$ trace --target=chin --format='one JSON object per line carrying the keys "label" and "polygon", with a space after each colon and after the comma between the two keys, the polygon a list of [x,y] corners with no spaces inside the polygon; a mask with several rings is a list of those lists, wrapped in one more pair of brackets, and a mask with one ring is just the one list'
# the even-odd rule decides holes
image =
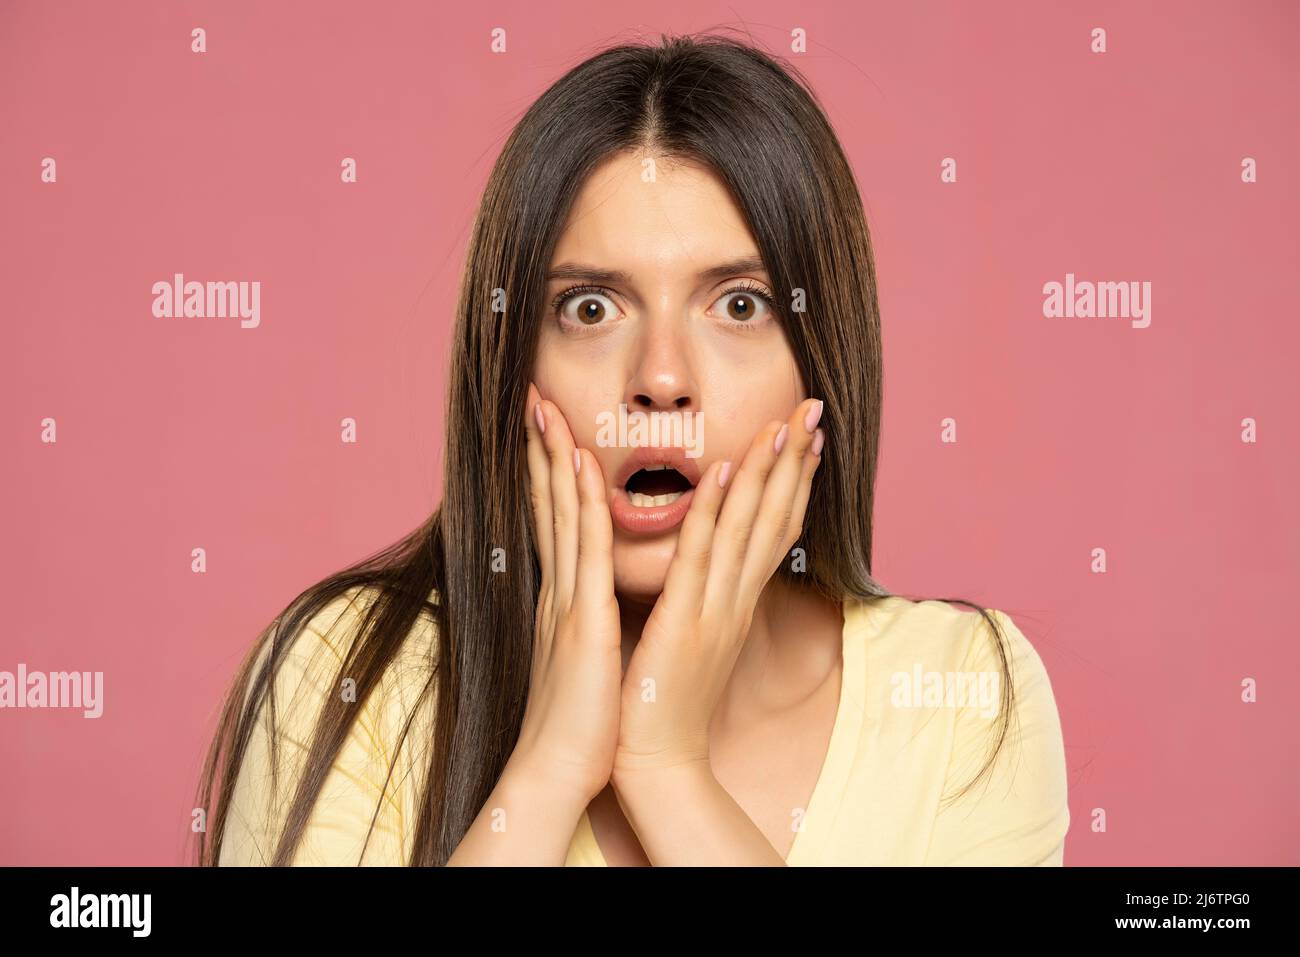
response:
{"label": "chin", "polygon": [[617,532],[613,552],[613,565],[615,590],[618,597],[652,604],[663,590],[668,569],[676,549],[677,534],[658,536],[654,539],[635,542],[619,541]]}

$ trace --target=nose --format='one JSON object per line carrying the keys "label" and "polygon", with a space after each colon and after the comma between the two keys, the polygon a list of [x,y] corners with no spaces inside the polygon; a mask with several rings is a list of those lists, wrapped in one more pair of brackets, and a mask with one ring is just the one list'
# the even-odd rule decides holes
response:
{"label": "nose", "polygon": [[626,388],[625,402],[629,408],[644,411],[698,411],[699,397],[685,343],[679,340],[680,325],[660,318],[647,321],[638,344],[639,354],[635,360],[636,364]]}

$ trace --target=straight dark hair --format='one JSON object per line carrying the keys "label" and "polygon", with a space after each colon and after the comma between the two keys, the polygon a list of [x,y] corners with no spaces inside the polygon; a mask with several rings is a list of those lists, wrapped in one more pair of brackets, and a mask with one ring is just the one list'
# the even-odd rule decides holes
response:
{"label": "straight dark hair", "polygon": [[[661,37],[659,45],[614,45],[570,70],[535,100],[509,136],[487,182],[474,226],[458,301],[450,370],[443,500],[425,524],[394,545],[317,583],[296,597],[260,636],[236,675],[205,762],[197,802],[209,811],[207,831],[198,834],[198,863],[217,865],[234,786],[264,699],[275,727],[274,676],[301,628],[329,603],[356,587],[371,595],[337,675],[356,680],[356,703],[364,703],[423,614],[436,628],[423,695],[435,694],[433,742],[417,805],[418,819],[408,865],[444,865],[493,790],[519,736],[528,689],[540,575],[529,521],[523,407],[545,301],[545,273],[572,203],[588,174],[611,154],[636,149],[660,160],[706,164],[727,184],[756,241],[770,278],[791,304],[776,311],[810,394],[824,398],[823,424],[831,438],[813,485],[800,544],[806,555],[806,572],[778,571],[792,586],[815,589],[829,598],[869,601],[893,595],[871,575],[873,497],[881,416],[882,360],[874,258],[860,194],[850,166],[815,94],[795,68],[741,40],[709,34]],[[356,705],[334,694],[323,707],[269,864],[291,864],[320,791],[357,715]],[[990,771],[1007,735],[1014,697],[1005,636],[990,611],[963,599],[940,599],[974,608],[986,620],[1002,667],[1001,707],[987,761],[974,778],[944,801],[956,800]],[[488,555],[496,547],[515,557],[504,574],[491,572]],[[506,314],[493,311],[500,290],[505,292]],[[279,762],[271,736],[272,774]]]}

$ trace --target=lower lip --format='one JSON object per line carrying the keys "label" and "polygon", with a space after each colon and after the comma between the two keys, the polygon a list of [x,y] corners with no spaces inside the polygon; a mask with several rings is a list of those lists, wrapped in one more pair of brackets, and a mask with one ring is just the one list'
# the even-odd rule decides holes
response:
{"label": "lower lip", "polygon": [[688,490],[673,502],[666,505],[650,507],[637,507],[632,504],[625,489],[616,487],[610,507],[612,519],[619,528],[630,533],[650,535],[667,531],[676,527],[684,520],[693,497],[694,488]]}

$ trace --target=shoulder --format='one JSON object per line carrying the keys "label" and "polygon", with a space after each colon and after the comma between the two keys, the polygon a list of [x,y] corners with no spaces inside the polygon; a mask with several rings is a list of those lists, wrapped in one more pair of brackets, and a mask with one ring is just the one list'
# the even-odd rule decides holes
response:
{"label": "shoulder", "polygon": [[[378,663],[378,646],[362,647],[362,628],[384,594],[374,586],[356,586],[321,605],[292,633],[286,631],[268,692],[259,698],[255,722],[231,800],[230,818],[222,848],[222,864],[267,863],[300,780],[308,771],[327,708],[347,729],[333,751],[294,862],[319,864],[402,863],[411,849],[422,770],[428,763],[434,721],[436,630],[432,615],[422,611],[399,643]],[[270,637],[263,641],[252,677],[257,679],[273,646]],[[363,675],[378,668],[380,674],[368,683]],[[248,703],[254,680],[246,691],[245,709]]]}
{"label": "shoulder", "polygon": [[[1004,684],[1011,700],[1013,721],[1028,717],[1040,723],[1058,722],[1055,700],[1048,672],[1040,654],[1015,621],[1006,612],[992,607],[983,612],[938,600],[915,601],[901,596],[889,596],[865,601],[856,601],[846,604],[846,623],[855,630],[864,650],[869,681],[898,683],[904,675],[947,686],[995,687],[1001,699]],[[958,708],[958,718],[967,718]]]}
{"label": "shoulder", "polygon": [[[274,639],[288,644],[280,653],[275,682],[276,695],[294,701],[342,691],[342,682],[351,676],[345,673],[357,659],[358,643],[368,618],[380,610],[374,607],[384,598],[381,588],[373,585],[359,585],[351,588],[329,600],[309,616],[296,631]],[[402,696],[414,684],[422,684],[434,662],[436,649],[436,626],[431,614],[422,611],[408,631],[380,679],[374,698],[381,699],[395,693]],[[256,677],[272,650],[273,640],[266,640],[259,652]]]}
{"label": "shoulder", "polygon": [[1053,688],[1041,656],[1012,617],[999,609],[985,609],[997,631],[980,611],[938,600],[914,601],[898,595],[846,604],[846,620],[856,628],[864,653],[868,701],[885,738],[914,755],[929,747],[925,789],[939,799],[926,863],[1060,864],[1069,818],[1063,735]]}
{"label": "shoulder", "polygon": [[[380,612],[374,607],[386,598],[384,590],[376,585],[355,585],[327,602],[307,619],[302,630],[308,637],[307,646],[313,649],[326,648],[337,651],[356,638],[363,623],[370,614]],[[408,657],[418,657],[431,651],[436,641],[436,631],[432,614],[428,611],[422,610],[409,630],[400,649],[401,655]],[[428,600],[434,604],[437,600],[436,592],[431,592]]]}
{"label": "shoulder", "polygon": [[[845,602],[846,627],[866,648],[869,667],[876,673],[913,670],[918,664],[926,671],[951,672],[1010,671],[1015,690],[1035,688],[1049,683],[1042,657],[1012,618],[1000,609],[985,609],[989,618],[973,609],[939,600],[916,600],[893,595]],[[990,626],[989,617],[997,626],[996,632]]]}

